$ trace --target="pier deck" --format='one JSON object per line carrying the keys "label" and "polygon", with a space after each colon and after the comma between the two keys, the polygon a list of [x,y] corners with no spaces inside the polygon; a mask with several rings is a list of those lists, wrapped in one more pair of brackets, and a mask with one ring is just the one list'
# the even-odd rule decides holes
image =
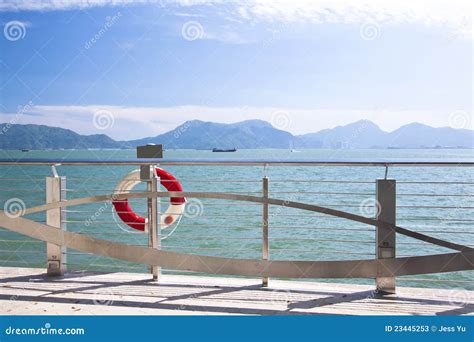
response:
{"label": "pier deck", "polygon": [[472,314],[474,310],[474,291],[398,287],[396,295],[381,297],[373,292],[374,286],[362,285],[293,281],[271,280],[269,288],[261,288],[261,279],[251,279],[181,275],[163,275],[159,283],[151,281],[149,274],[124,273],[102,273],[72,272],[61,278],[47,278],[43,269],[0,267],[0,315],[9,315],[184,315],[244,314],[257,315],[329,314],[344,315],[459,315]]}

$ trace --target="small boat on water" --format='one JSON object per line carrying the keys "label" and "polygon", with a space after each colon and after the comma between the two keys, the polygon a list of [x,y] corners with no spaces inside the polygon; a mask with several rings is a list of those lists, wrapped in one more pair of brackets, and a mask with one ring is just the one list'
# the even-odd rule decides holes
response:
{"label": "small boat on water", "polygon": [[20,151],[25,152],[29,152],[29,149],[23,149]]}
{"label": "small boat on water", "polygon": [[214,148],[213,147],[212,152],[236,152],[237,150],[236,148],[230,149],[224,149]]}
{"label": "small boat on water", "polygon": [[293,147],[293,143],[291,142],[290,141],[289,148],[291,153],[300,152],[300,151],[294,149]]}

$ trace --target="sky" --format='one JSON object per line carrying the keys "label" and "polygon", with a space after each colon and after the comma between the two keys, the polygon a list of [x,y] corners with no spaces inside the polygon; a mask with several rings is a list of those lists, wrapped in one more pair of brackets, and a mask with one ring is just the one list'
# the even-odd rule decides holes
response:
{"label": "sky", "polygon": [[249,0],[245,1],[138,1],[26,1],[4,0],[0,5],[0,121],[15,124],[41,124],[68,128],[82,134],[106,134],[120,141],[158,135],[192,119],[229,123],[249,119],[263,119],[276,127],[297,134],[309,133],[364,119],[371,120],[387,132],[414,121],[437,127],[474,128],[472,115],[473,43],[471,1],[368,1]]}

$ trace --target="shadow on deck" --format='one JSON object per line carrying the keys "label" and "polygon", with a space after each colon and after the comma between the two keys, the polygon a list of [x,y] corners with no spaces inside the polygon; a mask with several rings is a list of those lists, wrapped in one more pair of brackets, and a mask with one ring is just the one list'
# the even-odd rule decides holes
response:
{"label": "shadow on deck", "polygon": [[463,291],[462,296],[454,290],[426,288],[398,288],[397,295],[381,296],[373,291],[373,286],[361,285],[272,280],[269,288],[261,288],[259,279],[251,279],[193,276],[189,275],[163,275],[159,283],[153,282],[148,274],[72,272],[61,278],[48,278],[42,269],[36,269],[0,267],[0,315],[53,315],[57,314],[112,315],[190,315],[231,314],[256,315],[303,315],[310,314],[321,315],[325,314],[338,315],[458,315],[471,314],[474,310],[474,291]]}

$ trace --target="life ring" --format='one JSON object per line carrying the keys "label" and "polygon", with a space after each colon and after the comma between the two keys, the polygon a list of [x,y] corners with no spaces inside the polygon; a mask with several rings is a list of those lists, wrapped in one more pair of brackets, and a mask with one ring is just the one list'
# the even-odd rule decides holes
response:
{"label": "life ring", "polygon": [[[145,231],[145,226],[149,220],[134,213],[128,202],[128,198],[123,200],[116,200],[112,202],[117,214],[120,218],[123,221],[132,228],[141,231]],[[160,217],[161,230],[168,227],[178,220],[184,211],[186,199],[183,197],[172,197],[170,200],[170,204],[165,212]],[[138,169],[126,175],[118,184],[115,191],[115,194],[125,193],[129,192],[137,185],[141,182],[140,177],[140,170]],[[160,183],[169,191],[183,191],[182,187],[178,180],[172,175],[163,169],[156,167],[155,170],[156,174],[160,179]]]}

